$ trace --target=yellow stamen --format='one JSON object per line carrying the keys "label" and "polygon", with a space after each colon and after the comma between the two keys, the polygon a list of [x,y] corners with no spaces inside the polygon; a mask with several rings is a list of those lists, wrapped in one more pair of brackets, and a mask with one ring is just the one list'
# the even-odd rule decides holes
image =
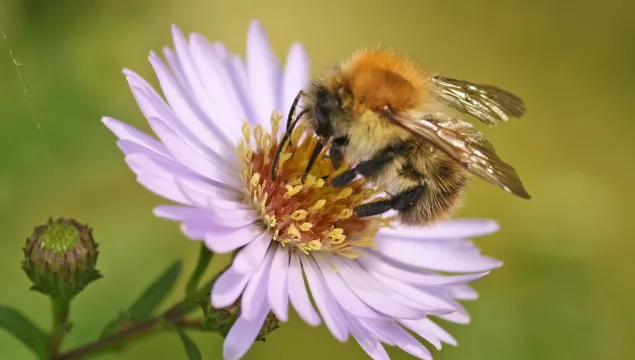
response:
{"label": "yellow stamen", "polygon": [[322,208],[326,204],[326,200],[322,199],[320,199],[309,209],[312,211],[316,211]]}
{"label": "yellow stamen", "polygon": [[306,222],[300,225],[300,229],[305,232],[309,231],[313,226],[313,224]]}
{"label": "yellow stamen", "polygon": [[306,217],[308,213],[306,210],[296,210],[291,216],[292,219],[298,221],[304,220]]}

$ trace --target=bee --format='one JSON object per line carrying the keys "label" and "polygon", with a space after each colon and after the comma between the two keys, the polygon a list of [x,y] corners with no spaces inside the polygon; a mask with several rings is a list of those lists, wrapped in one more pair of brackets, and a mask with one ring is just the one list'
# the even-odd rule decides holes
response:
{"label": "bee", "polygon": [[[321,78],[314,81],[296,97],[287,119],[287,131],[279,146],[283,147],[299,120],[320,139],[307,166],[308,173],[320,152],[327,146],[328,156],[336,169],[345,162],[352,167],[331,179],[330,184],[335,187],[345,186],[361,176],[384,188],[389,197],[363,204],[354,209],[358,217],[376,216],[394,210],[403,224],[414,226],[422,226],[442,219],[452,214],[462,202],[470,175],[475,175],[521,198],[531,199],[514,168],[500,159],[491,143],[466,119],[475,118],[491,126],[525,114],[524,102],[516,95],[494,86],[474,83],[431,74],[421,69],[414,63],[392,52],[380,50],[363,50],[355,53],[346,61],[327,69]],[[271,175],[275,180],[275,165]]]}

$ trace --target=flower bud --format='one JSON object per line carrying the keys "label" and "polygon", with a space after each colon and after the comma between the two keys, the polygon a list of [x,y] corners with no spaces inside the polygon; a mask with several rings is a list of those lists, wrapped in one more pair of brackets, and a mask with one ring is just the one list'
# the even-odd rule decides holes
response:
{"label": "flower bud", "polygon": [[22,264],[23,269],[34,285],[31,289],[56,298],[65,298],[70,299],[80,292],[91,282],[102,276],[95,268],[98,253],[97,246],[92,237],[92,230],[87,225],[83,225],[74,220],[61,218],[57,220],[49,219],[48,224],[35,227],[33,234],[27,240],[24,250],[25,259]]}
{"label": "flower bud", "polygon": [[[240,300],[239,300],[231,306],[219,309],[214,308],[209,302],[209,297],[205,300],[201,300],[200,303],[205,316],[204,328],[208,331],[212,331],[220,333],[224,338],[240,315]],[[265,342],[265,336],[279,328],[278,321],[274,314],[270,312],[266,318],[256,340]]]}

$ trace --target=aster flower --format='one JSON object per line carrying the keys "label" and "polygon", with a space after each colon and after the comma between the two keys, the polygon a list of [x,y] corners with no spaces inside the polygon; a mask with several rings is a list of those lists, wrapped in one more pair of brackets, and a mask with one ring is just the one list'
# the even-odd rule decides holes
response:
{"label": "aster flower", "polygon": [[211,305],[220,309],[240,301],[242,312],[225,338],[223,353],[225,360],[243,357],[256,339],[265,320],[272,311],[280,322],[287,321],[291,306],[308,325],[316,326],[323,322],[337,340],[344,342],[352,336],[373,359],[389,359],[382,344],[394,345],[419,358],[430,359],[430,354],[423,344],[406,330],[412,331],[437,348],[443,343],[455,345],[456,340],[430,318],[435,317],[458,323],[467,323],[470,317],[457,300],[475,299],[478,295],[467,285],[501,265],[499,261],[486,257],[467,239],[498,231],[496,223],[484,220],[458,220],[442,222],[424,229],[392,227],[389,218],[355,218],[352,208],[378,195],[379,191],[361,179],[339,190],[327,185],[334,171],[329,159],[321,155],[304,183],[301,177],[316,140],[297,129],[281,155],[276,182],[270,179],[271,162],[281,134],[281,121],[298,91],[308,84],[310,63],[303,49],[298,43],[292,46],[283,69],[270,48],[266,35],[258,23],[253,22],[248,33],[246,60],[229,52],[222,43],[210,43],[200,34],[191,34],[188,41],[177,27],[173,28],[175,50],[163,49],[167,64],[154,53],[149,56],[167,102],[142,78],[130,70],[124,71],[134,95],[158,140],[112,118],[104,118],[103,123],[119,137],[118,144],[142,186],[180,205],[160,205],[154,210],[157,216],[180,222],[182,231],[191,239],[203,241],[210,250],[217,253],[237,252],[232,264],[217,280],[211,292]]}

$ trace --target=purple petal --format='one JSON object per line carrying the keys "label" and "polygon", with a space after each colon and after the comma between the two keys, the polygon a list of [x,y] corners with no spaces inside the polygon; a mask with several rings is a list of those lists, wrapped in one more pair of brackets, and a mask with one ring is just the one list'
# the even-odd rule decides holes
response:
{"label": "purple petal", "polygon": [[172,158],[163,144],[157,140],[133,127],[110,117],[103,117],[102,121],[119,139],[132,141],[167,158]]}
{"label": "purple petal", "polygon": [[347,315],[346,314],[346,318],[349,323],[349,330],[351,334],[359,344],[362,348],[372,359],[383,360],[390,360],[390,358],[386,351],[379,341],[372,336],[366,329],[364,329],[354,317]]}
{"label": "purple petal", "polygon": [[216,223],[210,223],[208,220],[208,224],[205,230],[205,244],[213,252],[221,254],[233,251],[254,241],[260,236],[261,236],[263,231],[261,227],[256,225],[249,225],[237,228],[221,226]]}
{"label": "purple petal", "polygon": [[171,220],[178,221],[184,221],[189,218],[201,216],[200,215],[205,212],[205,211],[195,207],[172,205],[159,205],[154,208],[153,212],[155,216]]}
{"label": "purple petal", "polygon": [[382,328],[389,333],[393,340],[395,345],[399,347],[410,354],[418,358],[428,360],[432,360],[432,356],[426,347],[399,325],[393,322],[385,324]]}
{"label": "purple petal", "polygon": [[190,48],[194,62],[198,70],[201,81],[207,93],[207,98],[211,107],[219,114],[216,118],[222,119],[227,126],[235,126],[238,132],[243,121],[246,120],[246,114],[239,99],[232,81],[228,73],[228,69],[223,64],[223,60],[216,55],[213,46],[200,34],[194,33],[190,35]]}
{"label": "purple petal", "polygon": [[227,307],[235,303],[243,291],[252,275],[246,275],[237,273],[231,268],[222,273],[214,284],[211,293],[211,304],[216,308],[222,308]]}
{"label": "purple petal", "polygon": [[357,297],[329,264],[324,260],[322,256],[313,256],[320,269],[325,282],[334,298],[343,309],[344,310],[351,314],[359,317],[377,319],[386,319],[386,317],[378,313],[367,305]]}
{"label": "purple petal", "polygon": [[369,251],[357,259],[369,273],[377,273],[412,284],[430,286],[439,286],[456,284],[473,282],[487,275],[490,272],[482,272],[471,274],[450,276],[431,273],[425,273],[420,270],[382,257],[374,251]]}
{"label": "purple petal", "polygon": [[232,268],[239,273],[246,274],[252,274],[259,269],[265,256],[266,252],[270,245],[272,240],[272,235],[268,231],[264,231],[240,251],[236,255],[232,264]]}
{"label": "purple petal", "polygon": [[288,283],[289,289],[289,300],[301,318],[308,324],[312,326],[318,326],[321,322],[320,318],[313,307],[307,293],[302,272],[303,274],[299,256],[295,251],[291,255],[291,260],[289,266]]}
{"label": "purple petal", "polygon": [[[182,118],[178,108],[170,108],[159,94],[146,81],[133,71],[125,69],[124,73],[128,81],[133,94],[146,118],[157,118],[166,123],[173,131],[186,140],[188,144],[203,154],[222,154],[227,147],[233,144],[223,137],[221,133],[214,131],[214,126],[210,126],[203,120],[199,118],[193,113],[190,118]],[[156,72],[168,100],[172,99],[171,105],[175,104],[180,107],[189,106],[187,101],[190,96],[182,89],[160,58],[153,54],[149,58]],[[156,131],[151,122],[151,127]]]}
{"label": "purple petal", "polygon": [[400,320],[399,323],[409,329],[429,342],[438,350],[442,349],[442,344],[440,340],[428,327],[424,326],[423,320],[428,320],[426,317],[425,319],[413,320]]}
{"label": "purple petal", "polygon": [[288,304],[289,300],[288,285],[289,257],[289,249],[285,248],[281,246],[277,246],[275,255],[272,262],[268,286],[268,299],[273,312],[279,320],[284,322],[288,321]]}
{"label": "purple petal", "polygon": [[424,228],[416,228],[401,226],[394,228],[385,228],[380,231],[380,234],[390,237],[396,237],[410,239],[417,239],[436,240],[466,238],[477,237],[486,235],[499,231],[499,226],[495,221],[479,219],[459,219],[440,222]]}
{"label": "purple petal", "polygon": [[259,123],[265,125],[269,123],[270,116],[274,110],[280,110],[281,82],[281,71],[279,61],[272,51],[265,32],[258,21],[252,21],[248,30],[247,49],[247,69],[250,86],[255,107]]}
{"label": "purple petal", "polygon": [[243,314],[238,318],[228,333],[223,345],[223,360],[235,360],[240,359],[245,355],[256,339],[270,310],[268,306],[262,306],[257,313],[252,319],[247,319]]}
{"label": "purple petal", "polygon": [[409,265],[433,270],[453,272],[477,272],[488,271],[503,265],[500,261],[487,257],[467,252],[458,251],[455,246],[446,246],[443,241],[432,241],[398,238],[388,238],[384,236],[378,236],[375,240],[376,250],[381,254],[396,261]]}
{"label": "purple petal", "polygon": [[[206,89],[203,78],[197,67],[197,61],[205,61],[210,60],[206,57],[202,58],[202,54],[192,54],[191,49],[181,31],[177,26],[172,26],[173,37],[176,53],[178,57],[184,74],[190,86],[190,93],[195,101],[195,105],[210,123],[224,124],[224,126],[215,126],[218,131],[223,134],[226,139],[234,140],[240,138],[240,124],[226,117],[230,111],[229,108],[219,108],[219,104],[220,100],[210,98],[208,88]],[[222,87],[221,83],[216,86]]]}
{"label": "purple petal", "polygon": [[431,293],[398,280],[386,277],[380,274],[374,274],[373,277],[378,281],[393,291],[392,293],[399,296],[402,300],[402,302],[414,308],[422,309],[428,314],[442,315],[454,312],[456,310],[451,303],[438,296]]}
{"label": "purple petal", "polygon": [[330,292],[327,288],[324,279],[319,272],[312,258],[304,256],[301,260],[313,298],[327,327],[337,340],[344,342],[348,340],[348,333],[346,325],[344,322],[344,316],[342,311]]}
{"label": "purple petal", "polygon": [[164,56],[167,61],[168,65],[174,76],[185,93],[191,96],[189,89],[190,88],[182,66],[178,57],[174,51],[168,47],[163,47],[163,52]]}
{"label": "purple petal", "polygon": [[445,299],[450,302],[457,311],[453,312],[453,313],[441,315],[437,315],[438,317],[448,321],[460,324],[468,324],[471,319],[469,314],[466,309],[457,302],[449,299]]}
{"label": "purple petal", "polygon": [[286,117],[294,99],[300,90],[305,89],[309,82],[310,68],[310,63],[306,52],[301,44],[296,43],[292,45],[287,57],[283,76],[282,97],[282,106],[281,113]]}
{"label": "purple petal", "polygon": [[158,135],[169,150],[171,154],[183,164],[201,175],[206,177],[215,182],[221,184],[231,187],[236,190],[242,190],[242,185],[236,175],[229,175],[231,172],[216,159],[203,157],[200,153],[196,151],[179,136],[170,129],[165,123],[158,119],[152,117],[148,119],[156,130]]}
{"label": "purple petal", "polygon": [[402,299],[389,288],[374,279],[362,269],[357,271],[355,262],[351,261],[346,262],[334,256],[329,257],[329,262],[336,268],[338,273],[351,290],[365,303],[380,313],[395,317],[413,319],[425,317],[426,312],[420,309],[413,308],[402,303]]}
{"label": "purple petal", "polygon": [[[185,93],[181,87],[158,56],[152,53],[149,58],[151,64],[155,70],[165,96],[175,117],[178,118],[178,122],[188,129],[190,133],[196,137],[200,143],[207,145],[217,153],[222,155],[222,149],[233,145],[233,139],[228,138],[214,121],[208,118],[192,99],[190,94]],[[166,112],[162,111],[161,117],[170,115]],[[174,122],[170,122],[170,126],[180,126]]]}
{"label": "purple petal", "polygon": [[265,257],[258,271],[253,275],[244,292],[241,299],[241,316],[243,316],[247,319],[251,319],[255,317],[261,307],[266,306],[270,309],[268,302],[267,295],[268,282],[270,273],[271,265],[275,252],[275,248],[270,248]]}

